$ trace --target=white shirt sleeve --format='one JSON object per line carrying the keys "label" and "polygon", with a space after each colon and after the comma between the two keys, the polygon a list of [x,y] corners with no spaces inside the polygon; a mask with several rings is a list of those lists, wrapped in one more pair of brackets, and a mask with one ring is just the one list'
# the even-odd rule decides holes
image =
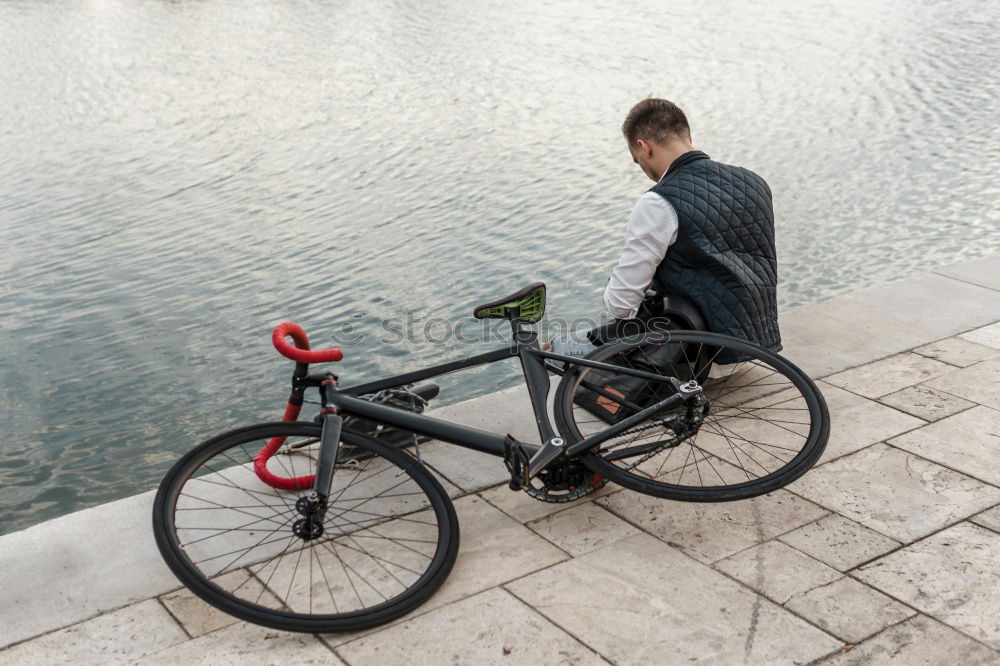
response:
{"label": "white shirt sleeve", "polygon": [[613,270],[604,294],[604,303],[611,314],[618,319],[635,317],[639,306],[658,266],[663,259],[669,246],[676,240],[678,225],[676,212],[668,201],[656,193],[646,192],[636,203],[631,212],[627,227],[625,244],[617,264]]}

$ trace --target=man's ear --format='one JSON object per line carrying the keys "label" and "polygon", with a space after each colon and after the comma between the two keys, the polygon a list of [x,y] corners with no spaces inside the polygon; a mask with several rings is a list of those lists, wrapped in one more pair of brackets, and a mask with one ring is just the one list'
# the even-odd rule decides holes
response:
{"label": "man's ear", "polygon": [[651,159],[653,151],[650,142],[644,139],[637,139],[637,147],[641,155],[647,160]]}

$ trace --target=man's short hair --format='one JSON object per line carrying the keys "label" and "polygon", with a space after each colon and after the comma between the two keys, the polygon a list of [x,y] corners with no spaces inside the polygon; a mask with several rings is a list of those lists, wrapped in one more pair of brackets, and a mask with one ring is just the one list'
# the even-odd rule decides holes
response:
{"label": "man's short hair", "polygon": [[629,112],[622,126],[622,131],[629,145],[634,146],[640,138],[659,144],[666,142],[672,135],[684,138],[690,138],[690,130],[687,119],[683,111],[673,103],[667,100],[658,98],[647,98],[636,104]]}

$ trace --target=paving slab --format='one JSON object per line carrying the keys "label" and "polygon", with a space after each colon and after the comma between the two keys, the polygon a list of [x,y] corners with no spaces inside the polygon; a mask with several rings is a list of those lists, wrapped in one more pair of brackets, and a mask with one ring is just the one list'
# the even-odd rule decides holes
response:
{"label": "paving slab", "polygon": [[100,613],[150,598],[177,588],[179,583],[163,562],[154,542],[151,525],[153,493],[149,492],[88,509],[55,519],[3,537],[0,543],[0,579],[5,617],[0,635],[0,647],[86,620]]}
{"label": "paving slab", "polygon": [[519,385],[457,403],[428,410],[427,415],[437,418],[497,433],[509,433],[523,441],[534,443],[539,442],[539,436],[526,386]]}
{"label": "paving slab", "polygon": [[835,374],[824,378],[824,382],[869,398],[877,398],[910,386],[924,382],[954,370],[954,366],[914,353],[906,352],[888,357],[884,359]]}
{"label": "paving slab", "polygon": [[[809,422],[804,416],[805,402],[796,388],[747,402],[735,409],[724,409],[699,432],[695,441],[700,451],[722,459],[734,466],[734,472],[708,470],[708,474],[714,478],[736,474],[745,475],[748,471],[756,475],[774,471],[788,462],[805,444]],[[925,424],[924,420],[826,383],[820,380],[817,385],[826,398],[831,420],[831,428],[826,448],[820,460],[821,464]],[[647,474],[655,475],[657,458],[648,462],[653,468],[640,466]],[[678,468],[686,461],[686,457],[676,457],[672,463]],[[673,471],[666,465],[664,472]],[[687,467],[695,467],[690,461]]]}
{"label": "paving slab", "polygon": [[1000,485],[1000,411],[982,406],[976,406],[970,409],[889,440],[890,444],[994,485]]}
{"label": "paving slab", "polygon": [[912,454],[883,444],[879,444],[813,469],[787,488],[792,491],[901,542],[907,543],[931,533],[1000,502],[1000,489],[996,488]]}
{"label": "paving slab", "polygon": [[842,643],[744,587],[648,535],[640,534],[508,584],[507,589],[616,664],[759,663],[805,663],[838,649]]}
{"label": "paving slab", "polygon": [[882,358],[891,354],[903,351],[927,341],[927,337],[919,327],[901,323],[859,304],[846,302],[841,297],[778,314],[784,348],[782,354],[812,377],[821,377]]}
{"label": "paving slab", "polygon": [[913,349],[915,353],[960,367],[966,367],[975,363],[1000,355],[1000,349],[975,342],[960,336],[953,336]]}
{"label": "paving slab", "polygon": [[996,322],[967,332],[960,335],[960,338],[996,349],[1000,349],[1000,322]]}
{"label": "paving slab", "polygon": [[[511,388],[469,400],[428,411],[428,416],[500,434],[510,433],[524,442],[538,442],[539,437],[533,416],[526,387],[516,386]],[[509,481],[509,475],[501,458],[488,455],[448,443],[437,441],[432,441],[420,446],[422,460],[435,471],[467,493],[489,488]]]}
{"label": "paving slab", "polygon": [[785,606],[835,636],[848,643],[857,643],[889,626],[913,616],[916,611],[850,577],[844,577],[827,584],[795,595],[786,602]]}
{"label": "paving slab", "polygon": [[566,559],[563,552],[477,496],[467,496],[454,503],[461,527],[460,550],[456,564],[445,584],[421,609],[426,610],[495,586]]}
{"label": "paving slab", "polygon": [[831,430],[826,449],[820,460],[821,463],[843,456],[917,427],[924,425],[925,421],[887,406],[844,390],[821,381],[817,383],[826,400],[831,418]]}
{"label": "paving slab", "polygon": [[918,616],[892,626],[868,640],[822,662],[822,666],[936,666],[956,664],[963,666],[995,666],[1000,658],[996,652],[947,626],[925,616]]}
{"label": "paving slab", "polygon": [[340,646],[336,649],[353,666],[387,666],[396,664],[412,666],[437,666],[441,664],[556,664],[568,666],[606,664],[600,656],[521,601],[502,589],[492,589]]}
{"label": "paving slab", "polygon": [[969,521],[986,528],[991,529],[996,532],[1000,532],[1000,505],[987,510],[970,518]]}
{"label": "paving slab", "polygon": [[879,315],[889,317],[900,323],[918,328],[922,331],[921,341],[908,346],[913,348],[929,339],[939,339],[994,322],[1000,309],[1000,291],[971,284],[940,275],[929,274],[880,285],[845,296],[838,300],[856,303]]}
{"label": "paving slab", "polygon": [[[563,510],[567,508],[567,504],[543,502],[536,499],[521,491],[516,492],[511,490],[507,484],[509,476],[502,485],[482,491],[480,495],[490,503],[523,524]],[[616,492],[622,492],[622,487],[609,483],[602,488],[570,504],[579,505]]]}
{"label": "paving slab", "polygon": [[[567,555],[561,550],[477,496],[470,495],[455,501],[460,527],[460,549],[455,566],[443,586],[426,602],[410,614],[423,614],[451,602],[461,599],[567,559]],[[331,645],[338,645],[356,639],[361,633],[328,635],[327,640]]]}
{"label": "paving slab", "polygon": [[[1000,308],[1000,292],[939,275],[927,275],[878,286],[779,314],[785,355],[813,377],[822,377],[925,344],[930,339],[940,339],[995,321]],[[934,317],[926,314],[933,302]]]}
{"label": "paving slab", "polygon": [[29,664],[125,664],[168,646],[186,641],[188,637],[156,599],[150,599],[27,641],[0,652],[0,666],[21,666]]}
{"label": "paving slab", "polygon": [[1000,291],[1000,258],[994,255],[981,258],[977,260],[964,261],[952,265],[939,268],[932,272]]}
{"label": "paving slab", "polygon": [[929,422],[938,420],[974,406],[975,403],[924,385],[915,385],[879,398],[879,402]]}
{"label": "paving slab", "polygon": [[243,622],[239,622],[231,626],[208,634],[196,639],[183,642],[142,658],[141,665],[255,666],[293,664],[322,664],[332,666],[342,666],[343,662],[327,647],[313,635],[279,631]]}
{"label": "paving slab", "polygon": [[593,502],[587,502],[537,520],[527,524],[529,528],[571,555],[577,556],[608,545],[638,533],[637,529]]}
{"label": "paving slab", "polygon": [[633,492],[621,492],[596,501],[599,505],[702,562],[711,563],[822,517],[829,511],[782,489],[769,494],[744,501],[703,504],[684,502],[671,502]]}
{"label": "paving slab", "polygon": [[158,598],[175,619],[191,637],[197,637],[234,624],[238,621],[235,617],[215,608],[190,592],[186,587]]}
{"label": "paving slab", "polygon": [[857,569],[855,574],[858,578],[996,649],[1000,648],[1000,534],[965,521]]}
{"label": "paving slab", "polygon": [[977,403],[1000,410],[1000,358],[980,362],[963,369],[956,370],[927,382],[928,386],[941,390]]}
{"label": "paving slab", "polygon": [[501,458],[485,454],[444,442],[432,441],[421,446],[421,458],[423,463],[466,493],[493,487],[509,481],[510,477]]}
{"label": "paving slab", "polygon": [[840,515],[834,513],[778,537],[779,540],[840,571],[847,571],[862,563],[869,561],[900,546],[901,543]]}
{"label": "paving slab", "polygon": [[805,554],[778,541],[769,541],[721,560],[715,564],[715,568],[729,575],[778,603],[783,604],[795,595],[829,583],[842,577],[840,572]]}
{"label": "paving slab", "polygon": [[[198,597],[185,587],[158,598],[191,637],[196,637],[231,625],[239,621],[235,617],[215,608]],[[280,603],[256,578],[252,578],[246,569],[240,569],[216,578],[216,583],[225,589],[231,589],[240,585],[246,597],[268,596],[264,604],[273,607],[279,607]]]}

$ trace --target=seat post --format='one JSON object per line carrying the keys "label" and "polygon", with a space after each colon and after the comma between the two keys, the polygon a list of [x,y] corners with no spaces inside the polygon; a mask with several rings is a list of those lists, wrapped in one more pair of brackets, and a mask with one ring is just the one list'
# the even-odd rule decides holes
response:
{"label": "seat post", "polygon": [[518,354],[528,389],[529,397],[542,443],[546,443],[553,439],[556,435],[549,420],[546,406],[550,387],[549,375],[540,359],[528,356],[522,346],[528,346],[538,349],[538,339],[536,331],[525,329],[520,316],[520,307],[513,306],[508,308],[507,315],[512,327],[514,341],[518,348]]}
{"label": "seat post", "polygon": [[507,310],[507,316],[512,328],[512,334],[515,341],[519,339],[522,328],[520,316],[520,307],[509,307]]}
{"label": "seat post", "polygon": [[512,333],[513,339],[517,344],[530,343],[534,334],[534,331],[528,331],[523,328],[523,323],[520,317],[520,307],[509,307],[507,316],[512,328]]}

